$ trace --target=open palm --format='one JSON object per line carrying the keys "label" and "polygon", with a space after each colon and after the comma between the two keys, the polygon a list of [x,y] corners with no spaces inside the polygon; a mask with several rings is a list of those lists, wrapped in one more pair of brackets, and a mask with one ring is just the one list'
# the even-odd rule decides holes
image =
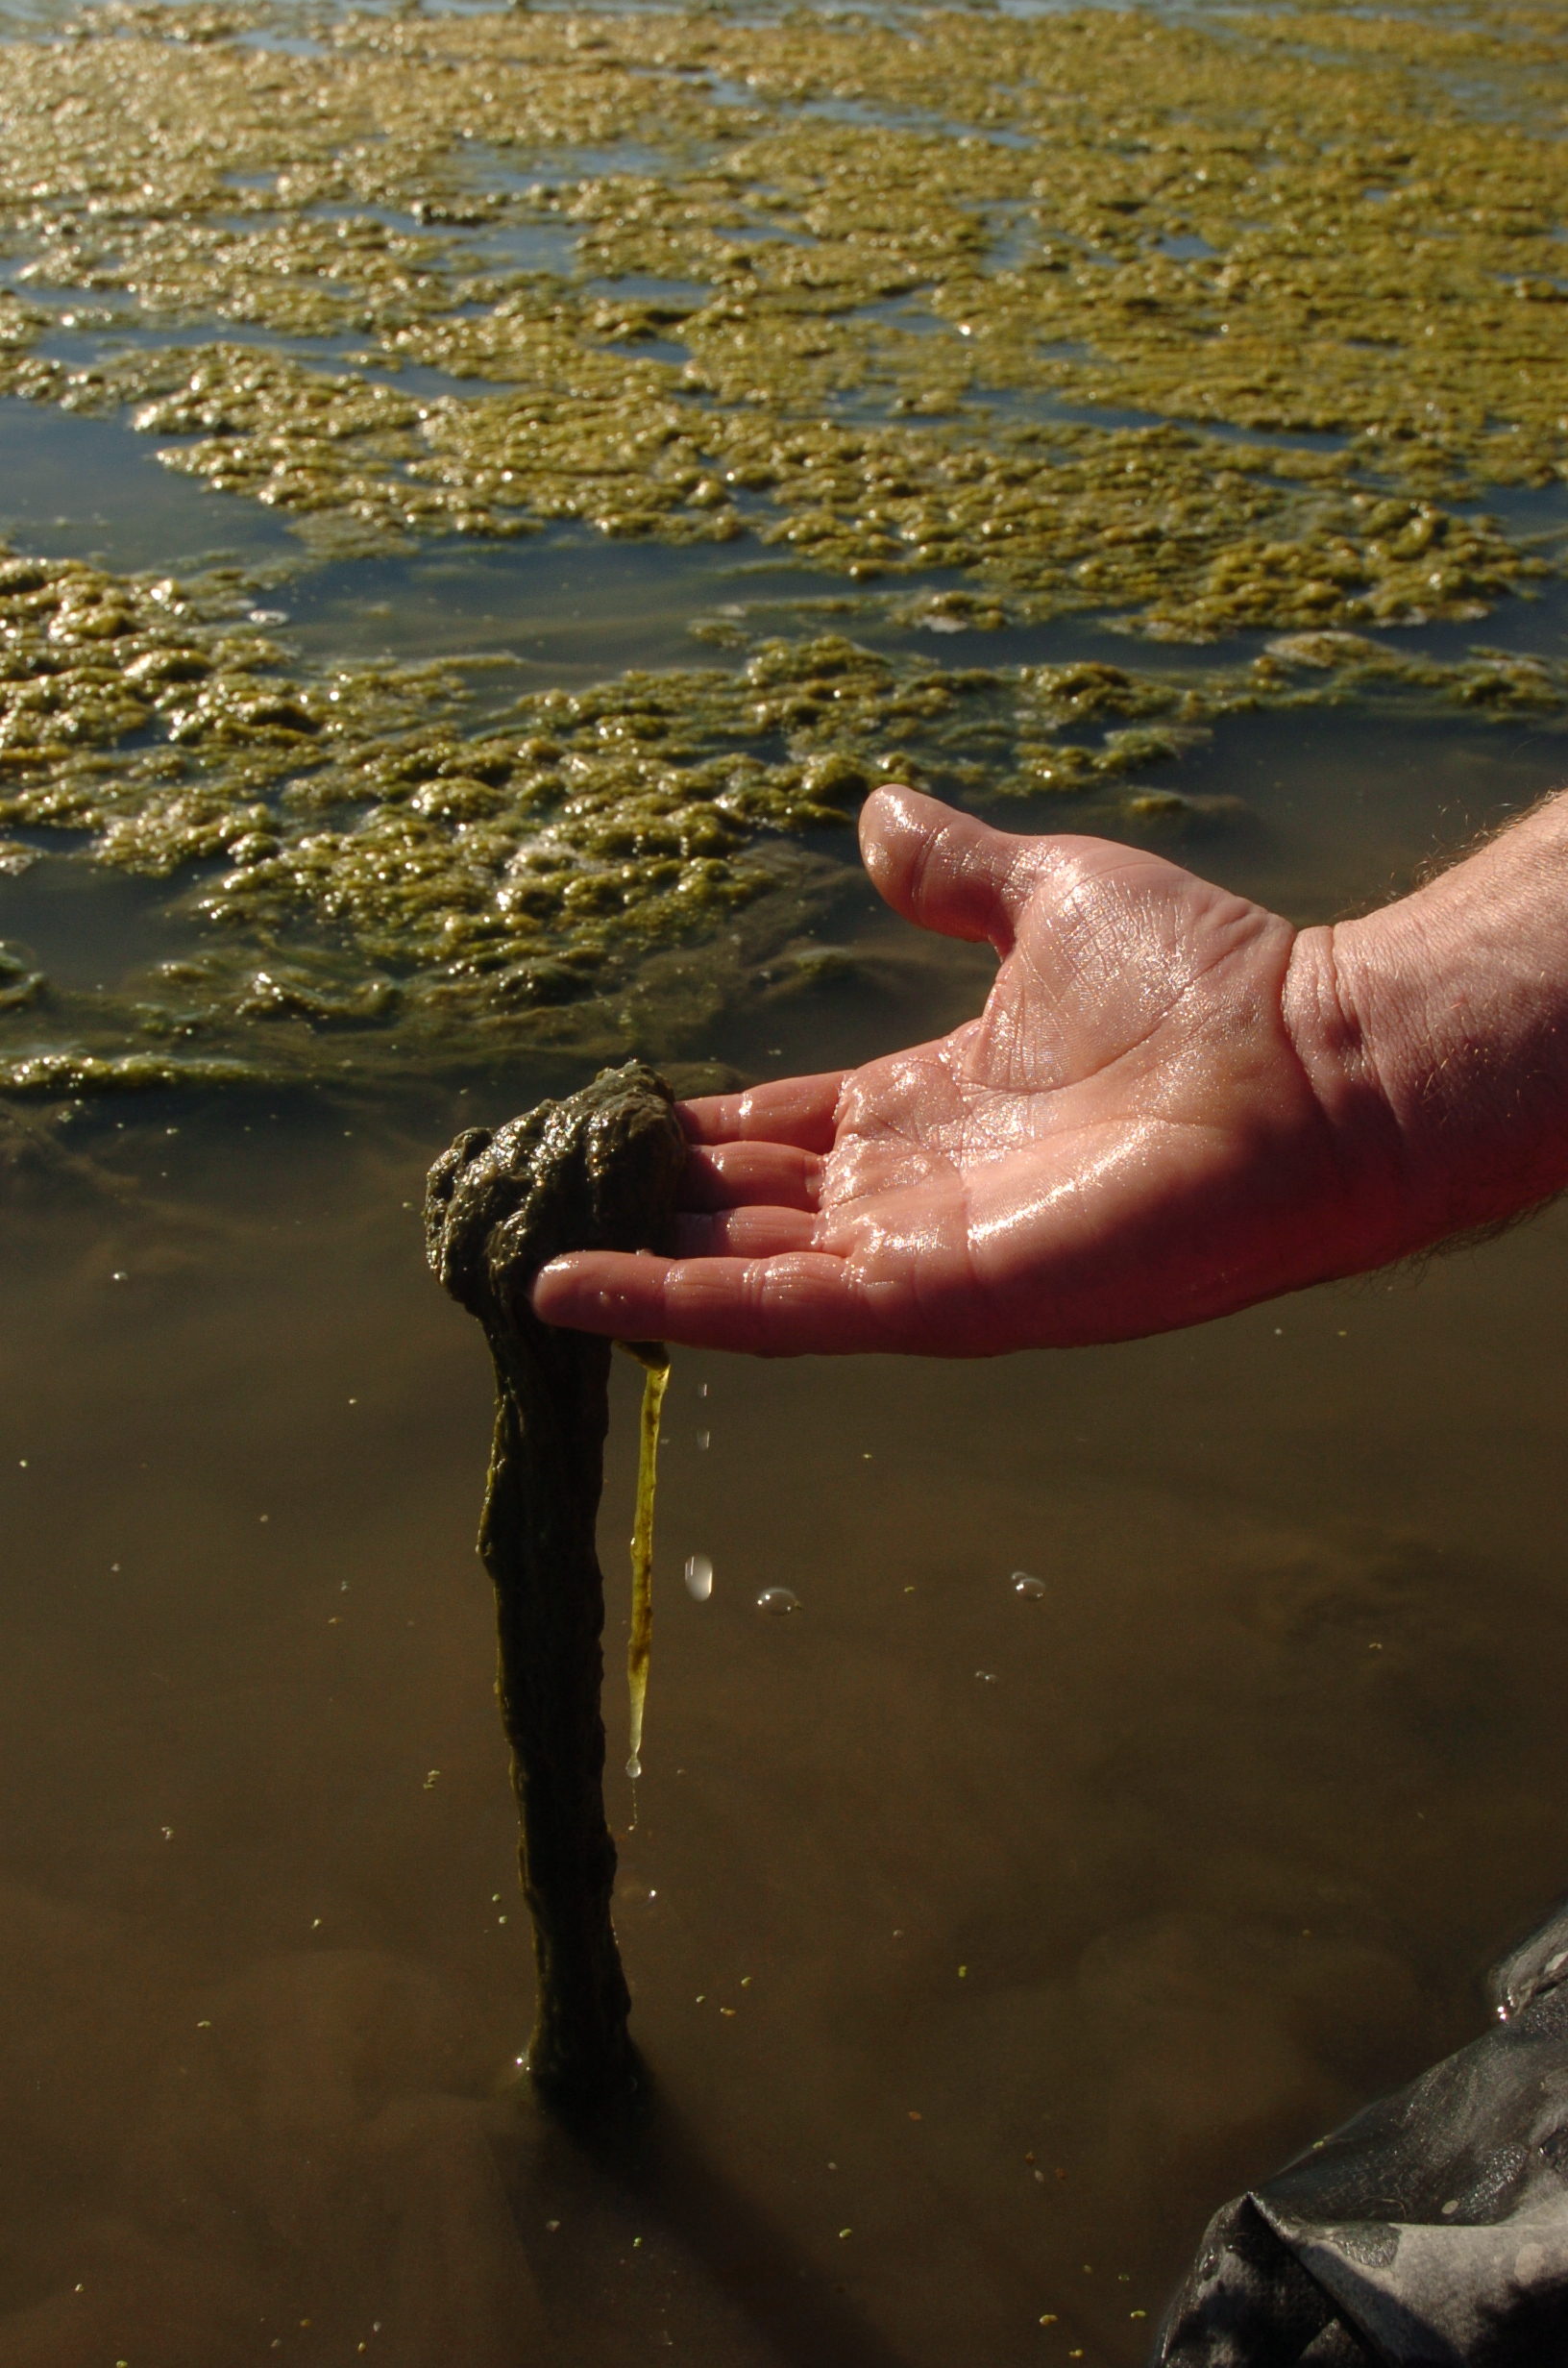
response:
{"label": "open palm", "polygon": [[541,1270],[534,1304],[546,1320],[615,1334],[768,1353],[888,1349],[961,1356],[1121,1338],[1185,1324],[1364,1262],[1339,1127],[1321,1093],[1320,994],[1300,982],[1302,941],[1288,923],[1153,855],[1097,839],[1003,834],[910,790],[883,790],[868,802],[861,832],[867,869],[888,902],[918,925],[995,947],[1000,968],[982,1015],[946,1036],[848,1072],[788,1080],[684,1106],[694,1148],[677,1258],[579,1252]]}

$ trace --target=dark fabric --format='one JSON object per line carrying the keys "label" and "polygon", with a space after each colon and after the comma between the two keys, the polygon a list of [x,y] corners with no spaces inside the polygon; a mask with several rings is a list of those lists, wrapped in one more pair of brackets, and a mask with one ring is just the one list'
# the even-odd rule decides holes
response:
{"label": "dark fabric", "polygon": [[1561,1912],[1496,1970],[1491,1985],[1497,2027],[1400,2092],[1374,2105],[1271,2181],[1218,2212],[1162,2328],[1152,2359],[1164,2368],[1568,2368],[1568,1910]]}
{"label": "dark fabric", "polygon": [[1373,2356],[1349,2331],[1322,2287],[1300,2266],[1290,2249],[1271,2229],[1252,2197],[1244,2196],[1225,2207],[1210,2223],[1200,2255],[1167,2318],[1158,2360],[1190,2368],[1297,2368],[1309,2360],[1313,2368],[1365,2368]]}

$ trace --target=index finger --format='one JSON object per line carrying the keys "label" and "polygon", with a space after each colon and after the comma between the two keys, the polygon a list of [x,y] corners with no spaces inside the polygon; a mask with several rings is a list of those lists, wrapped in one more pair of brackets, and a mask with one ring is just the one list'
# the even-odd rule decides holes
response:
{"label": "index finger", "polygon": [[677,1113],[689,1140],[699,1145],[751,1140],[782,1144],[822,1154],[833,1147],[835,1112],[848,1071],[838,1071],[776,1080],[735,1094],[708,1097],[678,1104]]}

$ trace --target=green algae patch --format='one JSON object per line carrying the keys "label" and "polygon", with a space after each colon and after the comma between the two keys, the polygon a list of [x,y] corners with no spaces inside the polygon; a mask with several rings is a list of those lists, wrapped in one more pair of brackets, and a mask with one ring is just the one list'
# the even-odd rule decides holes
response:
{"label": "green algae patch", "polygon": [[[507,534],[563,517],[670,542],[754,537],[858,582],[942,565],[1023,618],[1091,609],[1164,637],[1475,617],[1557,563],[1557,552],[1478,509],[1490,488],[1560,482],[1568,457],[1561,392],[1567,281],[1555,260],[1568,178],[1560,129],[1568,49],[1549,15],[1425,7],[1381,15],[1333,8],[1171,20],[1125,9],[1018,19],[903,9],[888,20],[624,13],[338,16],[306,56],[247,46],[267,9],[216,16],[199,39],[169,11],[107,8],[76,21],[69,39],[11,43],[0,54],[0,218],[26,290],[0,312],[0,385],[74,408],[129,405],[170,466],[288,512],[314,535]],[[206,325],[209,345],[66,361],[30,351],[61,290],[134,327]],[[355,368],[323,368],[310,340],[361,338]],[[443,371],[453,391],[403,394],[405,365]],[[295,344],[264,352],[222,342],[225,323]]]}
{"label": "green algae patch", "polygon": [[1319,626],[1274,637],[1244,663],[1140,668],[1097,660],[981,666],[887,654],[836,630],[757,634],[729,619],[727,661],[508,696],[505,669],[387,665],[305,669],[251,616],[257,584],[233,569],[192,580],[117,576],[81,561],[0,556],[0,833],[7,871],[61,858],[161,881],[191,943],[111,997],[72,997],[20,958],[0,981],[0,1078],[34,1093],[158,1086],[186,1076],[446,1064],[523,1048],[582,1058],[639,1042],[693,1052],[725,1005],[758,990],[772,955],[821,917],[852,874],[848,822],[878,781],[905,778],[965,802],[1069,795],[1076,820],[1132,828],[1171,813],[1133,786],[1239,713],[1336,703],[1445,705],[1556,730],[1568,715],[1568,665],[1484,647],[1457,661],[1402,652],[1374,636]]}
{"label": "green algae patch", "polygon": [[[180,580],[14,555],[0,561],[0,873],[67,856],[164,882],[187,946],[110,998],[73,997],[26,957],[0,984],[0,1077],[37,1093],[505,1054],[687,1050],[821,918],[848,876],[847,822],[877,781],[904,777],[965,802],[1070,797],[1074,821],[1137,832],[1208,810],[1158,777],[1237,713],[1344,702],[1452,707],[1555,730],[1565,708],[1562,665],[1489,646],[1442,661],[1399,645],[1408,628],[1484,619],[1561,574],[1562,539],[1528,498],[1568,477],[1565,351],[1568,41],[1553,12],[1520,7],[1274,10],[1170,18],[1128,7],[1037,16],[899,7],[885,18],[700,12],[310,14],[250,0],[238,8],[103,7],[51,36],[0,44],[1,393],[126,422],[211,494],[218,530],[245,503],[283,514],[317,555],[374,555],[422,537],[503,539],[571,527],[838,579],[833,599],[702,620],[703,663],[543,690],[468,666],[303,664],[253,613],[259,583],[237,569]],[[1071,614],[1124,633],[1127,663],[988,663],[988,636]]]}

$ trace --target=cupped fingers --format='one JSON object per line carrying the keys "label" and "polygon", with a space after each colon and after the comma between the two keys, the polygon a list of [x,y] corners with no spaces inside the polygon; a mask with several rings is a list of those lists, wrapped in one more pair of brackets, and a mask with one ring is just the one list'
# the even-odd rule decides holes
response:
{"label": "cupped fingers", "polygon": [[757,1203],[782,1208],[811,1210],[818,1204],[822,1161],[817,1153],[781,1143],[731,1142],[695,1149],[690,1152],[682,1192],[684,1206],[695,1211],[712,1211]]}
{"label": "cupped fingers", "polygon": [[533,1286],[533,1308],[542,1320],[617,1337],[768,1355],[849,1352],[893,1346],[874,1310],[842,1260],[821,1253],[804,1251],[774,1257],[719,1256],[669,1261],[639,1253],[576,1252],[542,1267]]}

